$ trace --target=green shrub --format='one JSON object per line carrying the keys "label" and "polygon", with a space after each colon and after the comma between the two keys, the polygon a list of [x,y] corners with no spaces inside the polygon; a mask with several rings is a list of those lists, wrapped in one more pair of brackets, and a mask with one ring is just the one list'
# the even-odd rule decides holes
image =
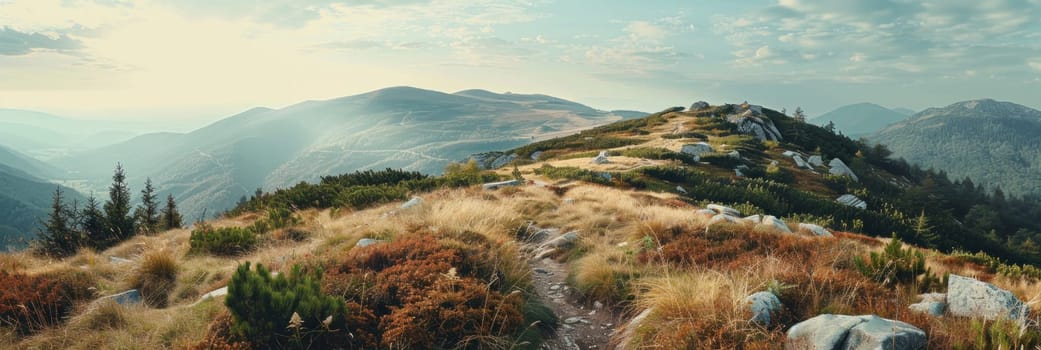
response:
{"label": "green shrub", "polygon": [[214,228],[209,225],[204,224],[192,231],[190,238],[190,253],[206,253],[224,256],[231,256],[240,254],[252,250],[258,243],[257,233],[251,228],[230,227]]}
{"label": "green shrub", "polygon": [[866,276],[884,285],[908,285],[913,284],[917,285],[919,290],[929,290],[935,287],[941,287],[940,281],[925,265],[925,257],[921,251],[911,248],[903,249],[901,242],[894,234],[890,242],[886,245],[881,253],[871,252],[870,257],[870,262],[865,262],[862,257],[855,257],[854,262],[857,269]]}
{"label": "green shrub", "polygon": [[284,274],[273,277],[270,271],[258,263],[253,271],[248,261],[238,267],[228,286],[228,294],[225,303],[234,320],[230,331],[236,336],[249,341],[257,348],[325,348],[343,345],[349,336],[346,327],[346,302],[341,298],[321,294],[321,271],[305,273],[296,265],[288,277]]}
{"label": "green shrub", "polygon": [[562,178],[600,184],[610,184],[613,177],[610,173],[604,172],[599,172],[573,167],[554,167],[548,164],[544,164],[541,168],[535,170],[536,174],[542,175],[552,179],[560,179]]}

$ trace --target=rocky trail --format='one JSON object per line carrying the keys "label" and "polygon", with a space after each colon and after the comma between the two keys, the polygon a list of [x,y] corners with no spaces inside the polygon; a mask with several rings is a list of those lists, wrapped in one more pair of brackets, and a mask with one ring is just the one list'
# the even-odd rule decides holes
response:
{"label": "rocky trail", "polygon": [[541,229],[532,234],[523,249],[528,255],[536,292],[559,319],[559,324],[553,335],[542,345],[541,349],[567,349],[610,349],[610,337],[621,320],[621,314],[598,301],[586,301],[566,282],[570,267],[568,263],[561,263],[552,258],[555,252],[573,243],[578,239],[577,231],[561,234],[555,229]]}

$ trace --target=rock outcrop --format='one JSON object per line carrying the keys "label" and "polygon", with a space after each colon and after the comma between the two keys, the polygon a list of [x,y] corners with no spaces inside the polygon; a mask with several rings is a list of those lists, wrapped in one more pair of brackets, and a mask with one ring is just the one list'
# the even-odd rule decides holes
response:
{"label": "rock outcrop", "polygon": [[692,144],[686,144],[681,147],[681,153],[689,155],[693,157],[696,161],[700,160],[700,156],[705,153],[709,153],[715,151],[710,144],[703,142],[699,142]]}
{"label": "rock outcrop", "polygon": [[741,216],[741,212],[735,209],[728,207],[716,204],[709,204],[705,208],[720,214],[725,214],[736,217]]}
{"label": "rock outcrop", "polygon": [[947,309],[946,298],[946,294],[940,293],[927,293],[919,295],[921,301],[915,304],[911,304],[908,308],[913,311],[921,313],[925,313],[935,317],[942,317]]}
{"label": "rock outcrop", "polygon": [[523,182],[519,180],[514,179],[514,180],[503,181],[499,182],[487,183],[482,185],[482,188],[486,190],[494,190],[498,189],[502,187],[515,186],[520,186]]}
{"label": "rock outcrop", "polygon": [[745,300],[749,305],[750,310],[752,314],[751,322],[767,327],[771,326],[771,315],[780,311],[782,307],[780,300],[773,293],[766,291],[761,291],[748,296]]}
{"label": "rock outcrop", "polygon": [[506,154],[503,152],[486,152],[469,155],[468,159],[474,160],[481,169],[493,170],[498,169],[508,164],[520,156],[516,153],[510,154]]}
{"label": "rock outcrop", "polygon": [[763,225],[784,233],[792,233],[789,227],[783,221],[776,217],[771,215],[763,216],[761,223]]}
{"label": "rock outcrop", "polygon": [[816,236],[823,237],[833,237],[832,233],[823,227],[815,224],[805,223],[800,223],[798,226],[800,230],[804,230]]}
{"label": "rock outcrop", "polygon": [[739,112],[726,117],[727,121],[736,125],[739,133],[750,135],[761,141],[779,141],[784,139],[772,121],[767,116],[763,115],[761,107],[757,106],[744,104],[745,105],[738,106]]}
{"label": "rock outcrop", "polygon": [[1010,292],[994,285],[971,278],[953,274],[949,275],[946,299],[948,311],[951,315],[992,320],[1000,318],[1006,318],[1014,320],[1024,320],[1028,310],[1023,302]]}
{"label": "rock outcrop", "polygon": [[844,205],[854,207],[861,209],[867,209],[867,203],[863,200],[851,194],[846,194],[837,198],[836,201],[837,202]]}
{"label": "rock outcrop", "polygon": [[815,167],[823,166],[824,165],[823,158],[819,155],[813,155],[815,156],[810,156],[807,160],[807,162],[811,165]]}
{"label": "rock outcrop", "polygon": [[855,181],[859,181],[859,179],[856,175],[842,160],[838,158],[833,158],[829,163],[830,168],[829,172],[834,175],[843,176],[847,176]]}
{"label": "rock outcrop", "polygon": [[592,161],[593,164],[604,164],[609,163],[608,156],[608,152],[606,151],[601,151],[598,156],[595,157]]}
{"label": "rock outcrop", "polygon": [[881,349],[910,350],[925,349],[927,339],[924,331],[904,322],[882,318],[874,315],[849,316],[844,315],[823,314],[792,326],[787,333],[786,349],[855,350]]}
{"label": "rock outcrop", "polygon": [[730,224],[737,223],[739,219],[737,217],[726,214],[717,214],[712,217],[709,221],[706,226],[707,227],[722,223],[728,223]]}
{"label": "rock outcrop", "polygon": [[697,111],[705,109],[711,106],[710,105],[709,103],[704,101],[698,101],[694,103],[693,103],[689,109],[689,111]]}

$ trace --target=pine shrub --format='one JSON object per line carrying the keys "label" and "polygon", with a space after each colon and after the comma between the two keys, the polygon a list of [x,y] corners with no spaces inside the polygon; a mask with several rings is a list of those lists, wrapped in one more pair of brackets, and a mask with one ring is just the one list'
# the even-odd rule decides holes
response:
{"label": "pine shrub", "polygon": [[346,305],[342,298],[324,295],[320,288],[321,270],[306,274],[299,266],[295,266],[288,277],[283,274],[274,277],[269,270],[258,263],[254,271],[247,261],[238,267],[228,286],[228,295],[225,302],[234,320],[230,328],[231,333],[241,339],[250,341],[257,348],[324,348],[344,343],[348,333],[346,326]]}
{"label": "pine shrub", "polygon": [[192,231],[190,238],[190,253],[205,253],[223,256],[231,256],[238,255],[251,250],[257,245],[258,241],[257,234],[253,228],[226,227],[218,228],[214,228],[208,225],[201,225],[200,227]]}

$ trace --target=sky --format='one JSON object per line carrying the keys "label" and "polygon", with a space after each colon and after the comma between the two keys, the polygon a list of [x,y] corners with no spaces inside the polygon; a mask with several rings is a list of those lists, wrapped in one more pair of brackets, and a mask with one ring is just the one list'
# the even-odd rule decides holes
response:
{"label": "sky", "polygon": [[580,1],[576,0],[224,0],[0,0],[0,108],[30,109],[78,118],[215,120],[257,106],[278,108],[307,100],[330,99],[402,84],[447,92],[478,88],[499,92],[542,93],[581,102],[602,110],[627,109],[652,112],[701,100],[716,103],[747,101],[776,109],[801,107],[812,117],[846,104],[869,102],[915,110],[976,98],[995,98],[1041,108],[1041,0],[823,0],[737,1],[715,0]]}

